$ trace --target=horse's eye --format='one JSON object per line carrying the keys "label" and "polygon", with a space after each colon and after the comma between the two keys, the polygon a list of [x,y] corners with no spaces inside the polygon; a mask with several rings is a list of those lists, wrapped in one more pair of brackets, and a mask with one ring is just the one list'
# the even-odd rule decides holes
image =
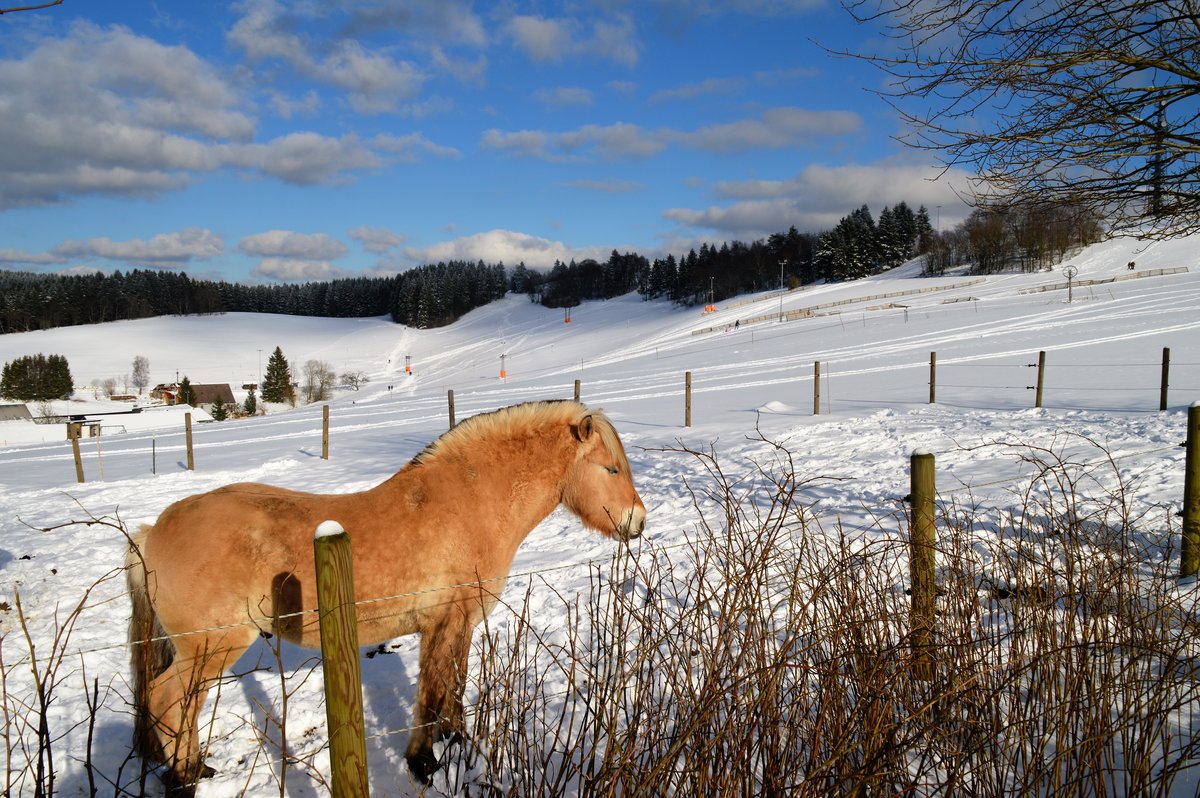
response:
{"label": "horse's eye", "polygon": [[604,466],[605,470],[611,475],[617,475],[619,472],[617,468],[609,466]]}

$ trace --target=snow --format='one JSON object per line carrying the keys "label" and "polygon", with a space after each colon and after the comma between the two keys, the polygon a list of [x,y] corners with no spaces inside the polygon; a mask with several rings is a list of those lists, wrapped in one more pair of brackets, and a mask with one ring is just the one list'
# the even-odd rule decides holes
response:
{"label": "snow", "polygon": [[[62,795],[86,794],[88,780],[81,757],[89,712],[80,680],[98,679],[102,696],[92,756],[97,769],[114,777],[127,755],[131,729],[123,578],[124,536],[177,499],[233,482],[258,481],[319,493],[364,490],[391,475],[448,426],[447,392],[453,390],[456,418],[534,399],[569,398],[578,379],[583,402],[604,408],[622,435],[647,512],[646,537],[633,545],[666,548],[686,541],[698,519],[688,482],[705,478],[684,448],[713,452],[731,479],[751,478],[774,444],[787,448],[804,477],[823,477],[802,491],[802,502],[853,541],[898,530],[893,507],[908,490],[908,453],[935,453],[940,498],[967,497],[978,506],[1003,506],[1029,465],[1011,450],[1018,444],[1050,447],[1068,457],[1105,460],[1132,487],[1133,518],[1162,519],[1181,500],[1186,410],[1200,393],[1200,239],[1149,244],[1117,239],[1088,248],[1065,263],[1078,269],[1070,304],[1065,290],[1032,291],[1064,281],[1061,272],[921,279],[912,266],[860,282],[806,287],[783,296],[783,312],[816,307],[813,317],[779,323],[779,292],[732,299],[713,315],[629,296],[575,308],[571,320],[515,296],[474,311],[451,327],[420,331],[379,319],[310,319],[251,314],[172,317],[0,336],[0,361],[38,352],[65,354],[78,383],[127,373],[135,355],[149,358],[153,383],[187,375],[194,382],[256,382],[276,345],[296,365],[315,358],[371,378],[361,391],[340,390],[331,402],[330,459],[321,459],[321,407],[273,408],[267,416],[194,426],[195,471],[187,471],[182,418],[170,407],[106,417],[102,438],[81,440],[87,483],[77,484],[70,447],[60,427],[46,427],[34,441],[22,437],[31,424],[0,423],[0,622],[6,667],[23,651],[17,597],[41,656],[76,605],[87,599],[69,635],[50,721],[60,734],[57,787]],[[209,762],[219,773],[199,787],[201,797],[278,792],[269,767],[249,770],[242,759],[260,748],[254,734],[282,695],[273,653],[265,643],[252,648],[207,721]],[[534,592],[529,578],[510,580],[501,604],[535,603],[529,615],[547,631],[562,628],[562,597],[589,590],[589,562],[606,562],[618,544],[591,533],[560,509],[538,527],[520,550],[512,569],[552,588]],[[400,758],[411,716],[416,676],[416,641],[407,637],[394,645],[400,656],[362,661],[366,708],[373,787],[379,795],[419,795]],[[325,737],[318,668],[290,698],[289,745],[298,752],[322,748]],[[1172,349],[1170,407],[1158,412],[1162,349]],[[290,796],[322,795],[324,787],[298,773],[287,782]],[[1038,352],[1047,353],[1043,408],[1033,407]],[[29,674],[12,667],[6,688],[11,695],[29,695]],[[284,668],[301,669],[310,652],[283,649]],[[684,427],[685,372],[692,373],[691,427]],[[937,403],[929,404],[930,352],[936,352]],[[820,363],[819,415],[813,415],[815,361]],[[88,401],[85,412],[105,412],[108,403]],[[1155,276],[1144,271],[1189,269]]]}

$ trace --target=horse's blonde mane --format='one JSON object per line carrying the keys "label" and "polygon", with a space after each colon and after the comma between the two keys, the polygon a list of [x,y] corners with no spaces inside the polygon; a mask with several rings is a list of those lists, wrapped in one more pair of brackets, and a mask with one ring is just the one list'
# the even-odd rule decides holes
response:
{"label": "horse's blonde mane", "polygon": [[571,400],[548,400],[523,403],[476,415],[466,419],[430,443],[410,461],[409,467],[428,464],[448,453],[470,446],[483,438],[506,435],[533,426],[558,423],[579,424],[585,416],[592,416],[595,432],[600,433],[602,443],[618,462],[618,467],[625,473],[631,472],[628,460],[615,429],[601,409],[590,410],[582,403]]}

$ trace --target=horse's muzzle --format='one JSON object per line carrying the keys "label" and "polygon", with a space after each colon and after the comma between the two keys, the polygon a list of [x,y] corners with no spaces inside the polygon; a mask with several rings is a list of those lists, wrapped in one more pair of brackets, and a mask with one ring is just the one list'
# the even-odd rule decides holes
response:
{"label": "horse's muzzle", "polygon": [[645,509],[641,506],[635,506],[615,529],[615,536],[624,543],[638,538],[642,535],[645,525]]}

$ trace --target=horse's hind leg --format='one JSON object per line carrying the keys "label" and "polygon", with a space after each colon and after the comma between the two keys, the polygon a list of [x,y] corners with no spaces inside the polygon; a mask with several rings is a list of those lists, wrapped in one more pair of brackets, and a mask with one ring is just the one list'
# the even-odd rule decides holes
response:
{"label": "horse's hind leg", "polygon": [[174,638],[177,653],[173,664],[151,683],[148,701],[165,762],[169,769],[167,780],[175,795],[190,795],[196,781],[213,773],[204,764],[199,747],[198,718],[209,689],[226,669],[230,667],[253,642],[257,633],[253,626],[223,630],[218,633],[185,635]]}
{"label": "horse's hind leg", "polygon": [[460,735],[465,731],[462,699],[465,686],[465,674],[473,626],[459,606],[453,606],[444,616],[423,630],[421,636],[417,703],[414,715],[414,727],[406,753],[406,759],[410,770],[422,783],[428,783],[439,765],[432,749],[434,742]]}

